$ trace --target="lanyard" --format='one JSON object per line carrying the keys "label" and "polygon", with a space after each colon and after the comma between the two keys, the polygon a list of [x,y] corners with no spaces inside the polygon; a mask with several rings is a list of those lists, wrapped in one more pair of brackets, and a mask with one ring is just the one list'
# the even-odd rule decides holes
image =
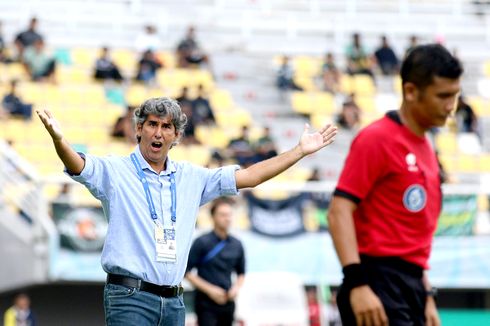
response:
{"label": "lanyard", "polygon": [[[147,180],[143,170],[139,162],[134,153],[133,152],[130,156],[133,163],[137,171],[140,180],[142,184],[144,189],[147,202],[149,207],[150,213],[151,218],[155,221],[159,218],[157,216],[155,207],[151,195]],[[174,172],[171,172],[169,176],[171,196],[171,217],[172,223],[176,223],[176,186]]]}

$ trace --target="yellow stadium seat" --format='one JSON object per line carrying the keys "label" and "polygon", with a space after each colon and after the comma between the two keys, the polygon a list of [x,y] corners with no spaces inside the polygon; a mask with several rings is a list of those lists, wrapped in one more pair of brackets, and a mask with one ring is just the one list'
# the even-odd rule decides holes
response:
{"label": "yellow stadium seat", "polygon": [[222,128],[211,126],[197,126],[195,132],[196,139],[201,142],[201,143],[213,148],[222,149],[226,148],[230,140],[230,138],[225,132]]}
{"label": "yellow stadium seat", "polygon": [[357,95],[374,95],[376,92],[376,88],[374,84],[373,80],[370,76],[366,75],[354,75],[353,78],[353,92]]}
{"label": "yellow stadium seat", "polygon": [[120,69],[125,71],[128,72],[132,72],[136,69],[138,60],[135,53],[133,51],[126,49],[115,49],[111,51],[111,56],[114,62]]}
{"label": "yellow stadium seat", "polygon": [[234,106],[233,99],[229,91],[224,90],[220,89],[217,89],[212,92],[210,96],[210,104],[214,111],[231,110]]}
{"label": "yellow stadium seat", "polygon": [[479,161],[477,156],[473,155],[465,155],[459,154],[457,160],[457,167],[458,172],[467,173],[474,173],[479,171]]}
{"label": "yellow stadium seat", "polygon": [[468,96],[467,99],[468,103],[474,111],[477,116],[480,117],[486,117],[490,116],[490,103],[489,101],[478,96]]}
{"label": "yellow stadium seat", "polygon": [[176,61],[177,61],[175,56],[173,53],[166,51],[159,51],[156,53],[157,57],[158,58],[159,58],[163,65],[165,69],[171,68],[175,68],[176,66]]}
{"label": "yellow stadium seat", "polygon": [[298,113],[303,114],[313,114],[317,113],[332,114],[335,110],[334,100],[332,95],[327,92],[293,92],[291,98],[293,110]]}
{"label": "yellow stadium seat", "polygon": [[454,133],[446,132],[441,132],[437,134],[435,139],[436,147],[441,154],[453,154],[457,152],[458,150],[457,138],[455,134]]}
{"label": "yellow stadium seat", "polygon": [[74,65],[83,68],[88,69],[92,69],[95,65],[96,58],[98,51],[99,50],[87,48],[75,48],[71,50],[71,58],[73,62]]}
{"label": "yellow stadium seat", "polygon": [[319,75],[320,75],[322,65],[321,58],[308,56],[297,56],[292,59],[295,75],[302,77],[306,77],[311,79]]}
{"label": "yellow stadium seat", "polygon": [[376,107],[376,102],[374,96],[370,95],[360,95],[355,97],[355,99],[361,110],[362,114],[377,114],[378,112],[377,108]]}

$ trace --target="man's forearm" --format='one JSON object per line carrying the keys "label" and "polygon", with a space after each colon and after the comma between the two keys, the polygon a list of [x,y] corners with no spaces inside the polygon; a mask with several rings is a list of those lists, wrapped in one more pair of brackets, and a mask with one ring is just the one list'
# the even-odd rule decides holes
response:
{"label": "man's forearm", "polygon": [[67,169],[71,174],[78,175],[81,173],[85,165],[85,161],[68,143],[64,138],[58,139],[53,139],[53,141],[57,154]]}
{"label": "man's forearm", "polygon": [[331,205],[328,215],[329,228],[340,263],[343,267],[351,264],[360,263],[354,223],[352,213],[356,205],[347,199],[339,197],[335,197],[331,204]]}
{"label": "man's forearm", "polygon": [[238,189],[252,187],[254,187],[276,176],[289,168],[305,156],[299,145],[295,147],[279,155],[257,163],[243,170],[237,170],[236,174],[237,186]]}

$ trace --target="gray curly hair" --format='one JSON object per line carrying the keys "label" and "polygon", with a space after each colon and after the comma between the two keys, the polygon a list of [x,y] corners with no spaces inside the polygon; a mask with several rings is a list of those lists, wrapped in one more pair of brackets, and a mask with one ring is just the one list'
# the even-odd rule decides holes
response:
{"label": "gray curly hair", "polygon": [[[147,100],[138,108],[134,112],[134,121],[136,126],[139,124],[143,125],[147,118],[151,114],[161,117],[170,116],[172,123],[179,134],[179,136],[176,140],[173,145],[175,145],[179,142],[180,138],[184,133],[184,130],[187,123],[187,117],[182,111],[177,101],[167,97],[161,97],[157,98],[152,98]],[[137,137],[138,143],[141,141],[141,137]]]}

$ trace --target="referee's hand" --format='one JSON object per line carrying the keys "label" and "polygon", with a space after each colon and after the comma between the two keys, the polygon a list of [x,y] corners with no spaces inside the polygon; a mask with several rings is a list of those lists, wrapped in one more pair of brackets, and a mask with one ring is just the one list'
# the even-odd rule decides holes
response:
{"label": "referee's hand", "polygon": [[350,301],[352,309],[356,318],[357,324],[359,326],[384,326],[388,325],[388,320],[382,304],[380,300],[367,284],[352,289],[350,295]]}

